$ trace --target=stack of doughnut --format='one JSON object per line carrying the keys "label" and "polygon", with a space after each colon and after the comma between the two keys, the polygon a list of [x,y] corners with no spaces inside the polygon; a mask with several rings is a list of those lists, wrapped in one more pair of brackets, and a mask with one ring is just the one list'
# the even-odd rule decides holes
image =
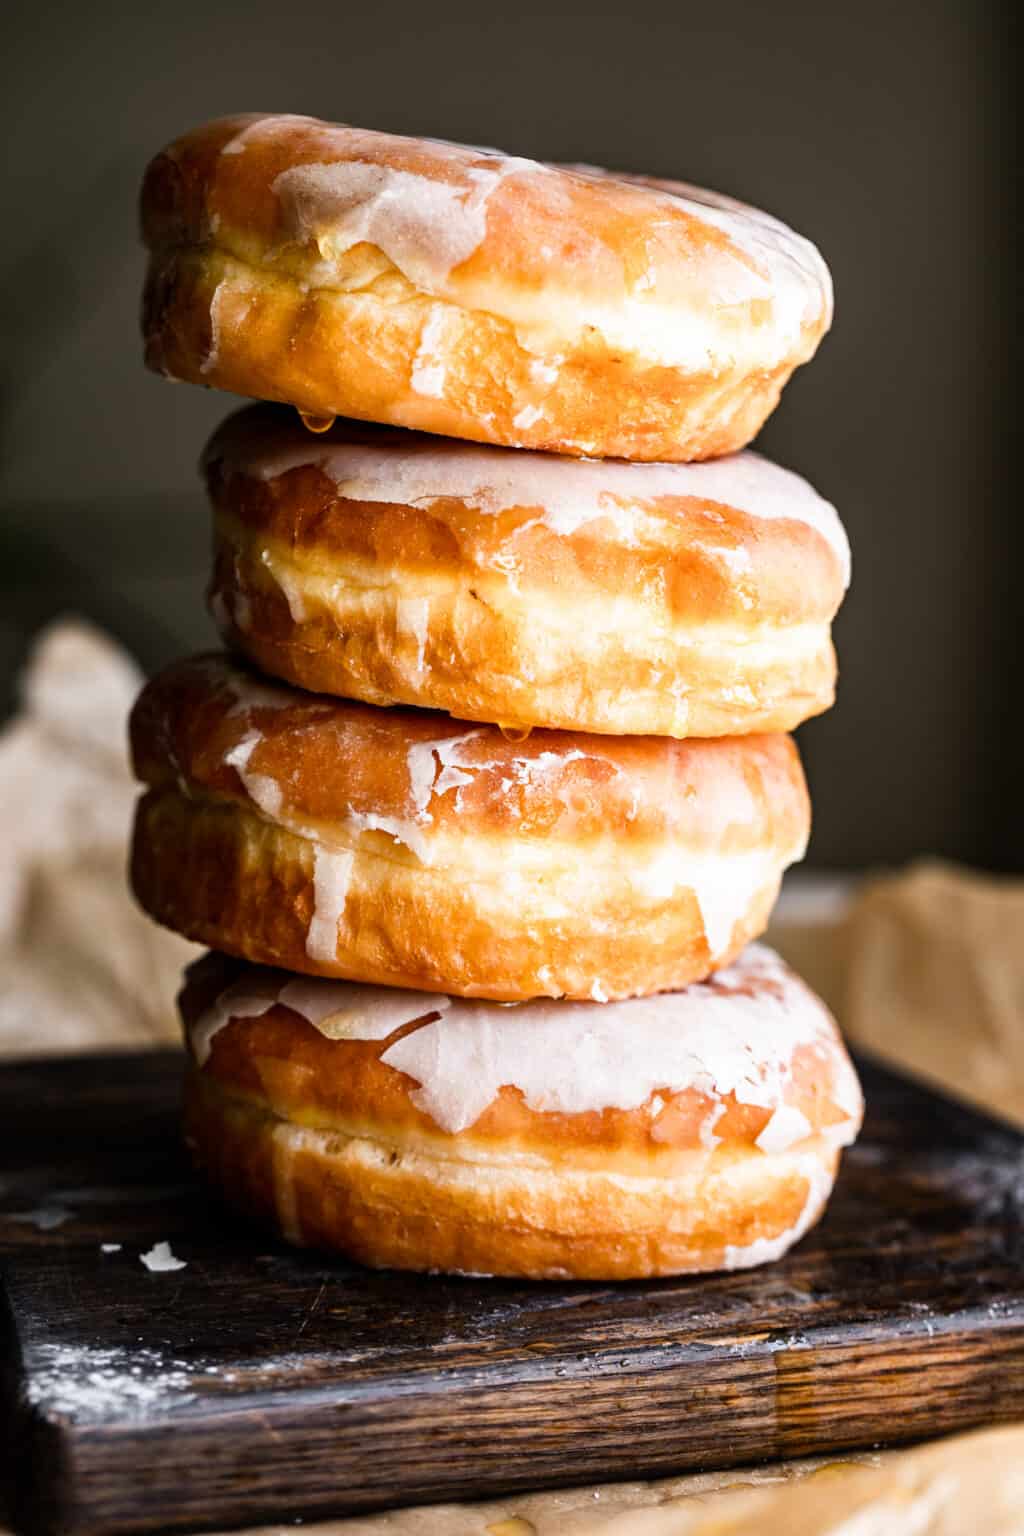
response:
{"label": "stack of doughnut", "polygon": [[186,1135],[196,1162],[227,1201],[295,1243],[337,1250],[368,1265],[535,1278],[620,1279],[749,1266],[779,1257],[820,1217],[863,1110],[857,1078],[826,1008],[759,939],[787,867],[804,854],[811,812],[792,729],[832,703],[836,669],[829,630],[849,578],[849,548],[835,510],[799,477],[746,450],[795,367],[811,358],[832,317],[829,273],[814,247],[766,214],[685,184],[533,161],[288,116],[221,119],[177,140],[147,168],[141,218],[151,259],[143,308],[147,364],[165,376],[257,398],[217,430],[201,461],[215,527],[210,607],[226,649],[175,664],[146,686],[130,722],[134,763],[143,787],[133,839],[132,886],[151,916],[212,951],[189,970],[180,1000],[187,1044]]}

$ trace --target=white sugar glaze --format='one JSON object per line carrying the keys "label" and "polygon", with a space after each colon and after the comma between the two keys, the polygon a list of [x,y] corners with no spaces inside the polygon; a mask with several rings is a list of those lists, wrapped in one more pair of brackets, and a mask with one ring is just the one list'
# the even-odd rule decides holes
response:
{"label": "white sugar glaze", "polygon": [[422,331],[410,378],[411,387],[418,394],[438,398],[443,397],[446,374],[442,345],[445,333],[447,312],[444,306],[436,305],[431,307]]}
{"label": "white sugar glaze", "polygon": [[[766,276],[762,292],[774,300],[776,323],[780,331],[793,345],[798,340],[801,326],[816,319],[823,307],[830,317],[834,305],[830,270],[812,243],[769,215],[751,207],[742,207],[728,199],[712,202],[713,194],[703,194],[701,200],[665,189],[664,195],[671,202],[720,230],[755,263]],[[737,284],[735,301],[742,303],[750,294],[749,279]]]}
{"label": "white sugar glaze", "polygon": [[429,629],[430,601],[429,597],[400,597],[396,604],[396,624],[399,632],[410,634],[415,641],[417,657],[417,673],[422,675]]}
{"label": "white sugar glaze", "polygon": [[260,810],[270,818],[278,817],[282,808],[283,795],[278,782],[271,776],[254,772],[248,768],[249,759],[262,738],[262,733],[252,729],[242,739],[224,758],[225,763],[236,769],[247,793]]}
{"label": "white sugar glaze", "polygon": [[[501,181],[514,175],[547,176],[548,168],[538,162],[438,140],[423,141],[290,115],[263,118],[245,126],[220,152],[233,156],[276,135],[282,125],[306,124],[329,158],[289,167],[276,177],[271,188],[278,202],[282,234],[286,240],[315,245],[326,264],[362,242],[375,246],[411,281],[429,292],[443,293],[450,273],[473,255],[487,235],[487,202]],[[409,169],[390,162],[403,160],[422,169]]]}
{"label": "white sugar glaze", "polygon": [[487,235],[487,201],[504,178],[516,174],[545,174],[538,163],[493,155],[485,166],[471,166],[461,171],[469,186],[360,160],[298,166],[282,172],[273,183],[289,237],[301,243],[313,242],[328,262],[364,241],[379,248],[410,281],[429,292],[444,293],[450,273],[473,255]]}
{"label": "white sugar glaze", "polygon": [[470,509],[492,517],[512,509],[537,510],[537,515],[515,532],[538,523],[567,538],[589,523],[602,519],[612,539],[633,546],[641,542],[645,520],[658,512],[661,497],[709,503],[766,521],[788,519],[812,528],[829,546],[849,582],[851,549],[836,510],[799,476],[752,451],[700,463],[661,464],[569,459],[538,452],[446,442],[417,434],[386,433],[378,443],[345,442],[308,433],[300,426],[276,428],[272,434],[240,417],[212,442],[208,458],[249,477],[268,481],[299,467],[316,466],[336,482],[340,499],[419,506],[447,499],[460,500]]}
{"label": "white sugar glaze", "polygon": [[355,854],[349,850],[329,850],[318,844],[314,848],[314,906],[306,936],[306,950],[310,957],[319,962],[333,964],[337,960],[338,929],[344,913]]}
{"label": "white sugar glaze", "polygon": [[304,586],[299,573],[295,571],[288,560],[280,557],[269,548],[265,547],[260,553],[260,561],[272,579],[280,589],[286,600],[291,618],[295,624],[302,624],[308,619],[309,614]]}
{"label": "white sugar glaze", "polygon": [[292,1127],[280,1122],[274,1128],[272,1135],[272,1170],[275,1211],[280,1228],[287,1240],[296,1244],[302,1243],[302,1231],[298,1208],[298,1192],[292,1169],[292,1139],[288,1134]]}
{"label": "white sugar glaze", "polygon": [[277,1000],[302,1015],[329,1039],[384,1040],[412,1019],[425,1018],[432,1014],[443,1014],[451,1007],[451,999],[443,995],[434,996],[411,990],[300,977],[289,981],[278,994]]}
{"label": "white sugar glaze", "polygon": [[[609,1004],[541,1001],[504,1005],[316,980],[282,981],[282,973],[249,972],[206,1011],[190,1030],[191,1049],[200,1066],[208,1059],[213,1037],[231,1018],[258,1016],[279,1000],[303,1016],[330,1039],[383,1041],[404,1025],[426,1020],[386,1048],[380,1058],[418,1083],[411,1099],[444,1130],[453,1134],[472,1125],[506,1086],[518,1087],[530,1109],[572,1115],[611,1108],[634,1109],[649,1102],[654,1117],[665,1107],[660,1096],[696,1088],[712,1100],[701,1139],[711,1147],[724,1096],[773,1111],[757,1142],[763,1151],[777,1153],[804,1140],[812,1130],[803,1115],[786,1101],[794,1054],[799,1046],[818,1047],[823,1060],[834,1058],[835,1026],[824,1007],[768,948],[752,944],[735,964],[711,980],[680,992]],[[851,1069],[837,1072],[836,1104],[849,1118],[829,1131],[837,1146],[853,1140],[859,1122],[860,1096]]]}
{"label": "white sugar glaze", "polygon": [[[730,854],[692,852],[667,845],[646,864],[638,862],[631,868],[631,879],[635,887],[652,900],[671,900],[682,887],[693,890],[699,906],[706,939],[712,958],[716,958],[729,948],[735,923],[748,912],[754,899],[767,884],[778,879],[780,872],[780,854],[772,849]],[[803,849],[793,852],[794,861],[802,856]]]}
{"label": "white sugar glaze", "polygon": [[288,973],[279,970],[254,968],[249,970],[217,997],[198,1019],[189,1031],[190,1047],[198,1063],[204,1065],[209,1056],[213,1039],[232,1019],[261,1016],[280,999],[289,979]]}
{"label": "white sugar glaze", "polygon": [[[736,263],[716,276],[714,300],[721,305],[741,304],[756,296],[773,301],[773,321],[778,332],[790,345],[797,341],[803,322],[812,321],[823,311],[831,319],[834,301],[831,273],[814,244],[771,215],[722,194],[690,184],[656,178],[619,173],[582,163],[565,168],[599,183],[621,182],[656,195],[659,200],[721,231],[749,260],[754,270]],[[650,287],[653,275],[644,272],[634,285],[639,293]]]}
{"label": "white sugar glaze", "polygon": [[210,323],[210,339],[207,353],[200,367],[200,373],[205,374],[211,371],[216,367],[219,360],[220,346],[220,305],[222,301],[224,287],[223,283],[219,283],[210,299],[209,313]]}

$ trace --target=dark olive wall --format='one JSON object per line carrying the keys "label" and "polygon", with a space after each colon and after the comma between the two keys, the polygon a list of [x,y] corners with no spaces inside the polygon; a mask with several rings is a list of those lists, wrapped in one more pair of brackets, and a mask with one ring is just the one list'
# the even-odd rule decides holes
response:
{"label": "dark olive wall", "polygon": [[5,27],[0,403],[0,667],[8,680],[32,628],[58,610],[87,612],[114,629],[149,666],[210,637],[200,602],[207,528],[192,469],[203,438],[231,402],[144,376],[134,327],[141,267],[134,226],[135,189],[146,158],[176,132],[208,116],[253,109],[302,111],[389,129],[466,139],[544,158],[580,159],[700,181],[767,207],[816,240],[834,269],[837,321],[814,363],[797,376],[759,445],[808,477],[840,508],[854,543],[854,585],[836,631],[843,673],[838,709],[800,733],[816,800],[815,862],[850,867],[932,851],[1011,868],[1023,854],[1004,807],[1011,776],[1005,724],[1016,629],[1006,442],[1012,405],[1006,342],[1010,288],[1005,185],[1009,175],[1007,48],[999,7],[982,3],[765,4],[523,3],[490,8],[397,1],[387,6],[179,1],[174,5],[27,5]]}

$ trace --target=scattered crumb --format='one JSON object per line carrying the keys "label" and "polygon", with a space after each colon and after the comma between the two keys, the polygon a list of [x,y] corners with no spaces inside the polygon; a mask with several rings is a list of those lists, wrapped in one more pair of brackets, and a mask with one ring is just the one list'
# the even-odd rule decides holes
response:
{"label": "scattered crumb", "polygon": [[101,1243],[100,1248],[101,1252],[105,1254],[110,1254],[122,1251],[122,1244],[118,1243]]}
{"label": "scattered crumb", "polygon": [[186,1261],[177,1258],[173,1255],[168,1241],[159,1241],[148,1252],[140,1255],[140,1260],[150,1272],[167,1272],[180,1270],[186,1267]]}

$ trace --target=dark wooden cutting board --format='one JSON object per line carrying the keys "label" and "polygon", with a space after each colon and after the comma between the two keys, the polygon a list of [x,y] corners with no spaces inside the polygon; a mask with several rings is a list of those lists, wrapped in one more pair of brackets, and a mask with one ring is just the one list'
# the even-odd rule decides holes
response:
{"label": "dark wooden cutting board", "polygon": [[[214,1527],[649,1474],[889,1443],[1024,1415],[1024,1137],[875,1066],[861,1063],[870,1114],[823,1223],[786,1260],[765,1269],[707,1278],[615,1285],[490,1282],[372,1272],[281,1247],[230,1218],[192,1182],[176,1139],[179,1057],[160,1054],[21,1064],[0,1069],[0,1242],[5,1301],[0,1326],[0,1440],[11,1520],[24,1531],[108,1533]],[[139,1255],[164,1239],[187,1266],[151,1274]]]}

